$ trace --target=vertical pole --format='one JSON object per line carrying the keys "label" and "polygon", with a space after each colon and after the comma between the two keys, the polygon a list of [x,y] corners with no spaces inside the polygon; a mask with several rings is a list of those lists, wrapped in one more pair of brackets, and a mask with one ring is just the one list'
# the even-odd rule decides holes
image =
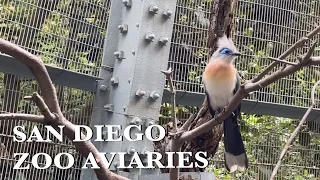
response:
{"label": "vertical pole", "polygon": [[[100,71],[100,75],[104,80],[99,81],[95,102],[91,125],[94,131],[93,125],[122,125],[120,132],[122,136],[124,128],[131,124],[142,125],[143,129],[140,133],[144,133],[144,129],[158,120],[162,96],[165,83],[165,76],[159,71],[167,69],[170,48],[170,44],[173,27],[176,4],[176,0],[112,0],[108,28],[104,48],[103,63]],[[138,152],[140,155],[147,151],[153,151],[153,143],[144,137],[142,141],[131,142],[123,138],[123,141],[113,142],[98,142],[92,141],[100,152],[126,152],[128,163],[130,162],[131,152]],[[83,170],[81,180],[96,179],[92,170]],[[140,172],[138,169],[127,169],[131,180],[137,179]],[[109,169],[118,172],[120,170],[116,168],[119,160],[117,155]],[[132,132],[131,136],[134,140],[136,131]]]}

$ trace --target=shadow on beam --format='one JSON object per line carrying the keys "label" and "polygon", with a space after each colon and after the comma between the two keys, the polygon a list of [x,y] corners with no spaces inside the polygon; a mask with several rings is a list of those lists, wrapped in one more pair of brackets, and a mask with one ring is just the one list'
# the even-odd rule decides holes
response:
{"label": "shadow on beam", "polygon": [[[243,100],[242,103],[242,112],[246,113],[263,115],[267,115],[281,117],[296,119],[301,119],[307,110],[309,108],[288,105],[271,103],[267,102],[261,102],[250,100]],[[205,97],[205,95],[204,94],[196,93],[185,92],[181,91],[177,91],[176,96],[176,104],[187,106],[197,106],[197,107],[201,106]],[[307,120],[320,120],[320,109],[314,109],[310,114]],[[169,91],[165,89],[164,92],[162,100],[163,103],[170,103],[170,93]]]}
{"label": "shadow on beam", "polygon": [[[96,92],[97,80],[101,80],[101,78],[84,74],[64,69],[58,67],[48,66],[46,65],[47,70],[53,83],[57,85],[60,85],[91,92]],[[22,63],[14,58],[13,57],[2,54],[0,54],[0,72],[1,72],[14,75],[25,78],[30,78],[34,79],[34,77],[31,72],[27,67],[27,66]]]}

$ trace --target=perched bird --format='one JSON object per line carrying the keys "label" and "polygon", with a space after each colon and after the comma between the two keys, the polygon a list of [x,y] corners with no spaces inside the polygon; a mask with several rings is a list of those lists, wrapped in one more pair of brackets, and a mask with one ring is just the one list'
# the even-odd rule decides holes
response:
{"label": "perched bird", "polygon": [[[203,82],[208,102],[208,108],[212,116],[215,117],[222,111],[224,111],[224,109],[232,99],[234,95],[240,87],[240,78],[238,73],[233,64],[235,58],[240,55],[239,51],[236,48],[231,39],[230,39],[224,35],[218,39],[218,48],[212,55],[209,61],[205,68],[203,75]],[[224,156],[226,169],[231,172],[238,170],[243,171],[248,168],[248,162],[247,157],[237,121],[237,118],[240,118],[241,103],[228,118],[223,122],[224,134],[224,138],[225,152]]]}

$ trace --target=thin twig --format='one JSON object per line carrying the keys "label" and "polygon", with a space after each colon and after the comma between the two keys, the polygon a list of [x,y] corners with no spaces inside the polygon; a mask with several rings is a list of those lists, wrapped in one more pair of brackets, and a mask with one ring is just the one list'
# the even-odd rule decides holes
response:
{"label": "thin twig", "polygon": [[[305,36],[298,40],[295,44],[290,47],[282,54],[277,58],[281,60],[282,60],[289,56],[289,55],[297,49],[305,44],[305,42],[306,42],[320,32],[320,26],[318,26]],[[275,67],[280,63],[278,62],[274,62],[270,64],[265,70],[252,80],[253,83],[258,81],[264,77],[266,75]]]}
{"label": "thin twig", "polygon": [[0,114],[0,120],[26,120],[31,122],[44,123],[45,123],[45,117],[42,115],[23,114],[17,113],[9,113],[7,114]]}
{"label": "thin twig", "polygon": [[291,146],[292,143],[295,138],[299,132],[306,120],[309,115],[314,107],[315,103],[315,93],[316,89],[320,83],[320,79],[319,81],[315,83],[312,89],[311,95],[311,99],[312,103],[311,105],[304,115],[302,119],[299,123],[299,124],[292,133],[290,137],[287,141],[281,153],[278,161],[275,167],[274,168],[270,178],[270,180],[273,180],[275,177],[279,168],[280,168],[282,161],[285,156],[286,153]]}
{"label": "thin twig", "polygon": [[57,117],[52,113],[50,111],[48,107],[40,95],[36,92],[34,92],[32,96],[31,95],[33,101],[34,101],[37,106],[39,109],[41,113],[46,119],[47,123],[54,122],[52,121],[57,121]]}
{"label": "thin twig", "polygon": [[311,59],[312,54],[313,54],[315,49],[317,45],[317,43],[313,43],[311,47],[308,51],[303,57],[301,61],[301,65],[302,63],[304,65],[309,63]]}
{"label": "thin twig", "polygon": [[188,128],[192,121],[195,119],[196,115],[194,114],[192,114],[186,122],[182,125],[181,129],[184,130],[188,130]]}
{"label": "thin twig", "polygon": [[269,60],[276,61],[277,62],[286,64],[296,66],[299,64],[295,63],[283,60],[276,58],[268,57]]}
{"label": "thin twig", "polygon": [[[304,37],[299,40],[293,45],[277,58],[278,59],[282,60],[289,56],[290,54],[300,47],[304,45],[305,42],[309,40],[309,38]],[[272,62],[268,67],[264,69],[264,71],[257,75],[252,81],[252,82],[256,82],[263,78],[266,75],[280,63],[278,62]]]}
{"label": "thin twig", "polygon": [[171,99],[172,113],[172,118],[173,126],[172,130],[173,132],[177,132],[177,124],[176,109],[175,111],[176,107],[176,92],[175,88],[173,84],[172,76],[173,72],[171,68],[171,66],[167,71],[161,70],[162,73],[165,74],[167,79],[169,83],[171,95]]}

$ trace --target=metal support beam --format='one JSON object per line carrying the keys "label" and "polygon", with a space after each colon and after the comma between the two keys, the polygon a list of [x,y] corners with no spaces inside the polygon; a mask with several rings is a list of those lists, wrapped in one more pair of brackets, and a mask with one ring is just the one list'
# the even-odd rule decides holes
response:
{"label": "metal support beam", "polygon": [[[173,28],[176,0],[150,0],[128,1],[113,0],[111,4],[111,8],[107,34],[104,48],[103,63],[100,75],[105,80],[99,81],[96,95],[92,120],[92,126],[104,124],[111,125],[121,125],[122,128],[121,133],[123,136],[123,129],[131,124],[142,125],[143,129],[141,133],[143,133],[145,128],[151,124],[153,120],[158,120],[162,96],[165,83],[165,76],[159,71],[167,69],[171,37]],[[100,152],[122,152],[135,151],[142,153],[148,150],[153,152],[153,143],[145,138],[141,141],[130,142],[124,138],[122,142],[93,142]],[[96,179],[92,170],[84,170],[81,179],[85,180],[90,179]],[[128,169],[130,172],[130,179],[135,180],[141,174],[141,170],[137,169]],[[120,171],[115,166],[118,160],[118,156],[116,156],[109,170]],[[128,159],[129,164],[131,156],[130,153],[127,153]],[[136,136],[132,134],[133,139]]]}
{"label": "metal support beam", "polygon": [[[73,71],[68,70],[57,67],[50,66],[46,65],[47,70],[53,83],[57,85],[61,85],[86,91],[95,92],[97,88],[97,81],[102,79],[101,78],[84,74]],[[25,65],[11,56],[0,54],[0,72],[1,72],[14,75],[25,78],[29,78],[34,79],[33,75],[26,65]]]}
{"label": "metal support beam", "polygon": [[[296,119],[301,119],[307,110],[309,108],[293,106],[281,104],[270,103],[266,102],[262,102],[251,100],[246,100],[246,99],[242,101],[242,112],[247,113],[263,115],[267,115],[281,117]],[[198,107],[202,105],[205,96],[204,94],[196,93],[185,92],[181,91],[177,91],[176,98],[177,100],[177,104],[187,106],[194,106]],[[307,120],[318,121],[320,120],[320,109],[313,109],[309,116]],[[168,90],[164,90],[164,92],[162,100],[163,103],[170,103],[170,93]]]}

